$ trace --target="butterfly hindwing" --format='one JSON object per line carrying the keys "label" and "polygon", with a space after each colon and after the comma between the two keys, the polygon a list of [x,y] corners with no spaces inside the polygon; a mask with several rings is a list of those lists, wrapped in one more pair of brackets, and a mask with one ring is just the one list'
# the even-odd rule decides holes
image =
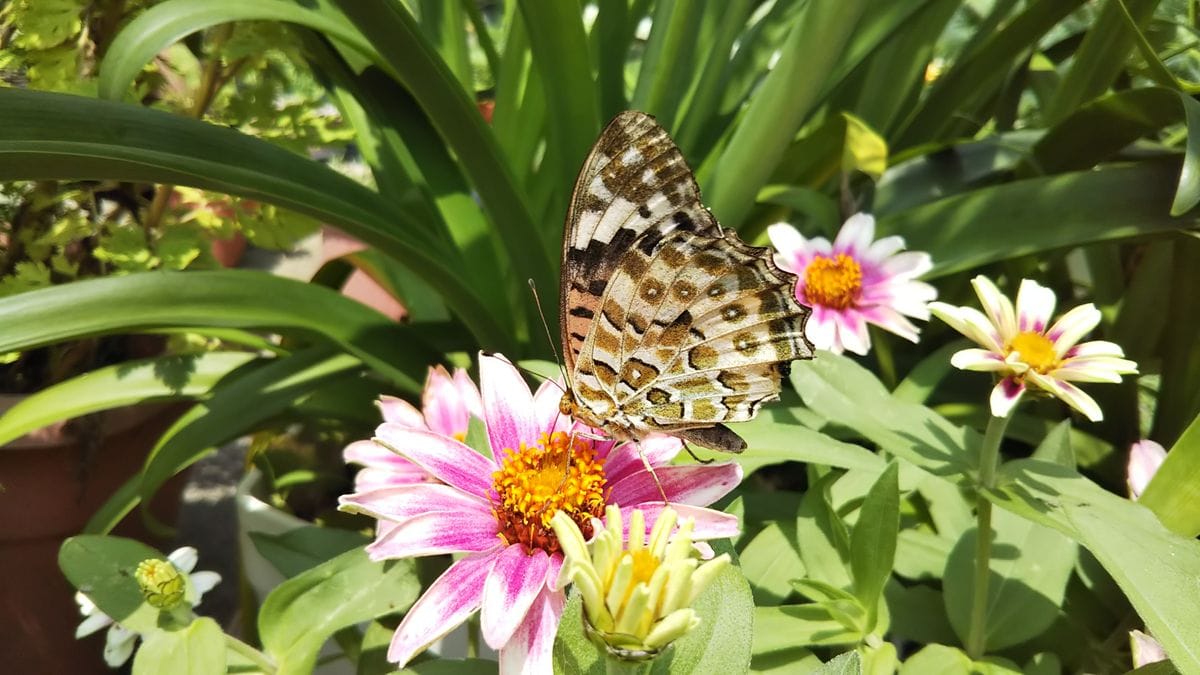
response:
{"label": "butterfly hindwing", "polygon": [[814,354],[803,330],[810,310],[795,302],[796,277],[777,268],[768,249],[748,246],[731,231],[723,231],[701,201],[698,187],[679,150],[652,117],[633,111],[620,114],[604,130],[585,162],[573,194],[564,240],[560,326],[570,389],[567,399],[576,417],[621,439],[639,439],[652,432],[664,432],[717,450],[740,451],[745,443],[722,423],[752,419],[763,402],[777,398],[789,361]]}

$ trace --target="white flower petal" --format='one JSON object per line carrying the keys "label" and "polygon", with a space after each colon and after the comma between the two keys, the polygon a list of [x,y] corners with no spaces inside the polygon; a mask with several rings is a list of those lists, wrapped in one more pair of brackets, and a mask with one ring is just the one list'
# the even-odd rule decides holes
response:
{"label": "white flower petal", "polygon": [[1095,328],[1100,322],[1102,318],[1101,313],[1091,302],[1074,308],[1065,314],[1048,330],[1045,336],[1054,343],[1056,355],[1062,357],[1085,335]]}
{"label": "white flower petal", "polygon": [[980,275],[972,279],[972,284],[988,318],[998,332],[1001,343],[1011,340],[1017,333],[1016,315],[1011,302],[996,286],[991,280],[984,276]]}
{"label": "white flower petal", "polygon": [[837,334],[836,319],[832,310],[822,307],[814,307],[812,315],[806,326],[806,335],[816,348],[830,351],[841,354],[842,350],[841,345],[837,341]]}
{"label": "white flower petal", "polygon": [[991,413],[996,417],[1005,417],[1015,407],[1024,393],[1026,388],[1023,383],[1010,377],[1001,380],[992,390],[989,401]]}
{"label": "white flower petal", "polygon": [[846,350],[859,355],[866,355],[870,348],[870,338],[866,323],[858,313],[853,311],[846,311],[837,316],[837,329],[838,341]]}
{"label": "white flower petal", "polygon": [[75,635],[77,639],[85,637],[113,624],[113,620],[105,614],[97,612],[89,615],[80,623],[76,630]]}
{"label": "white flower petal", "polygon": [[835,239],[833,249],[839,253],[845,253],[857,259],[864,258],[874,238],[875,230],[875,222],[872,215],[864,213],[856,213],[846,220]]}
{"label": "white flower petal", "polygon": [[1005,372],[1013,370],[1012,366],[1002,357],[998,354],[988,350],[971,348],[956,352],[951,358],[951,365],[962,370],[990,372]]}
{"label": "white flower petal", "polygon": [[1103,419],[1102,411],[1096,401],[1077,387],[1069,382],[1046,376],[1031,370],[1026,374],[1026,378],[1033,384],[1057,397],[1081,413],[1092,422],[1097,422]]}
{"label": "white flower petal", "polygon": [[198,552],[194,547],[186,546],[177,549],[168,555],[168,559],[179,571],[187,573],[193,570],[198,561]]}
{"label": "white flower petal", "polygon": [[905,245],[904,240],[901,236],[895,235],[891,235],[880,239],[871,244],[864,257],[872,262],[881,263],[885,260],[903,249]]}
{"label": "white flower petal", "polygon": [[768,238],[775,249],[788,260],[794,260],[798,254],[806,250],[808,241],[796,228],[785,222],[770,225],[767,229]]}
{"label": "white flower petal", "polygon": [[890,307],[881,306],[862,312],[863,316],[868,322],[914,343],[918,342],[919,336],[919,330],[909,321],[897,311]]}
{"label": "white flower petal", "polygon": [[200,571],[188,575],[197,593],[196,604],[198,604],[202,596],[211,590],[221,581],[221,577],[219,573],[211,571]]}
{"label": "white flower petal", "polygon": [[956,330],[985,348],[998,353],[1003,353],[1002,343],[994,325],[979,311],[969,307],[958,307],[941,302],[931,302],[928,306],[932,314],[936,316]]}
{"label": "white flower petal", "polygon": [[1095,340],[1076,345],[1069,350],[1064,357],[1071,359],[1079,357],[1084,357],[1101,356],[1123,358],[1124,352],[1121,346],[1112,342],[1100,340]]}
{"label": "white flower petal", "polygon": [[1023,332],[1028,331],[1043,333],[1048,326],[1056,305],[1056,296],[1052,290],[1039,284],[1035,281],[1028,279],[1024,279],[1019,288],[1016,302],[1017,324],[1018,330]]}
{"label": "white flower petal", "polygon": [[900,279],[909,280],[916,278],[932,269],[933,265],[931,257],[928,253],[916,251],[908,251],[894,255],[881,263],[881,267],[889,276]]}
{"label": "white flower petal", "polygon": [[109,630],[106,636],[106,643],[103,654],[106,664],[113,668],[117,668],[126,662],[132,654],[138,634],[115,623]]}

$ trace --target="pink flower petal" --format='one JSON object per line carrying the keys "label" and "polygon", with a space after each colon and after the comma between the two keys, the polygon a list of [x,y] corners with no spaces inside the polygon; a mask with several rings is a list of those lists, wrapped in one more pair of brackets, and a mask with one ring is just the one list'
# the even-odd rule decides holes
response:
{"label": "pink flower petal", "polygon": [[368,515],[379,519],[402,520],[429,513],[446,512],[452,513],[472,512],[482,519],[493,519],[490,502],[446,485],[431,483],[421,483],[399,486],[392,486],[345,495],[339,498],[340,510]]}
{"label": "pink flower petal", "polygon": [[682,451],[683,443],[677,438],[661,434],[650,434],[637,443],[624,443],[619,445],[608,457],[605,463],[605,473],[609,483],[614,483],[631,473],[644,471],[645,465],[642,460],[642,454],[651,467],[665,465]]}
{"label": "pink flower petal", "polygon": [[405,400],[392,396],[382,395],[377,402],[385,422],[391,422],[414,428],[426,428],[424,417],[419,411]]}
{"label": "pink flower petal", "polygon": [[492,475],[497,468],[491,461],[460,442],[428,431],[410,429],[388,423],[376,428],[376,440],[410,460],[439,480],[469,493],[481,496],[487,495],[492,487]]}
{"label": "pink flower petal", "polygon": [[532,394],[516,368],[502,357],[480,354],[480,375],[485,419],[494,457],[502,458],[504,449],[518,450],[522,442],[529,444],[537,442],[543,430],[538,425],[535,417]]}
{"label": "pink flower petal", "polygon": [[[677,503],[673,503],[669,506],[677,513],[680,523],[690,518],[695,521],[693,539],[697,541],[711,539],[733,538],[740,535],[739,519],[734,515],[699,506]],[[646,523],[654,523],[665,506],[660,501],[655,503],[646,503],[621,508],[627,535],[630,515],[635,508],[644,513]]]}
{"label": "pink flower petal", "polygon": [[866,321],[905,339],[915,343],[919,341],[919,331],[913,324],[892,308],[880,306],[858,310]]}
{"label": "pink flower petal", "polygon": [[502,551],[489,575],[485,584],[481,616],[481,629],[486,642],[495,650],[505,646],[524,620],[534,601],[545,589],[550,557],[543,550],[535,549],[531,555],[527,553],[522,545],[509,545]]}
{"label": "pink flower petal", "polygon": [[553,671],[553,646],[558,627],[562,616],[565,597],[563,593],[545,590],[538,596],[516,632],[499,654],[500,665],[499,670],[501,675],[541,675]]}
{"label": "pink flower petal", "polygon": [[453,375],[453,380],[459,394],[459,398],[464,404],[470,414],[480,419],[483,419],[483,412],[481,396],[478,388],[472,380],[466,370],[460,368],[456,368]]}
{"label": "pink flower petal", "polygon": [[870,350],[870,338],[866,323],[858,312],[852,308],[843,311],[838,315],[837,326],[838,340],[846,351],[865,356]]}
{"label": "pink flower petal", "polygon": [[417,483],[430,483],[437,482],[434,478],[414,464],[409,462],[404,465],[397,465],[393,468],[383,469],[370,467],[361,469],[355,474],[354,485],[355,492],[364,492],[381,488],[402,486]]}
{"label": "pink flower petal", "polygon": [[536,425],[539,429],[551,434],[555,431],[569,431],[574,421],[560,412],[560,404],[566,389],[556,381],[546,380],[539,386],[533,397],[533,406]]}
{"label": "pink flower petal", "polygon": [[1140,497],[1153,477],[1167,457],[1167,452],[1161,445],[1154,441],[1147,439],[1132,444],[1127,467],[1127,482],[1132,498],[1136,500]]}
{"label": "pink flower petal", "polygon": [[429,513],[411,517],[399,522],[382,537],[366,547],[369,557],[376,561],[396,558],[415,557],[451,553],[490,550],[500,541],[498,525],[493,516],[482,517],[477,511]]}
{"label": "pink flower petal", "polygon": [[1025,384],[1010,377],[1005,377],[993,388],[990,398],[990,404],[991,414],[996,417],[1005,417],[1018,402],[1025,391]]}
{"label": "pink flower petal", "polygon": [[[662,491],[672,504],[678,503],[698,505],[707,505],[722,497],[738,485],[742,476],[742,469],[737,463],[729,462],[720,464],[704,465],[674,465],[655,468],[658,481],[657,485],[654,476],[644,471],[632,474],[611,485],[610,502],[625,507],[654,502],[662,503]],[[659,484],[663,487],[660,493]]]}
{"label": "pink flower petal", "polygon": [[807,336],[817,349],[824,349],[838,354],[843,351],[840,344],[837,340],[836,312],[820,305],[815,305],[805,330]]}
{"label": "pink flower petal", "polygon": [[464,438],[469,424],[470,414],[466,401],[462,400],[459,387],[441,365],[430,368],[422,397],[422,405],[426,422],[430,430],[446,436]]}
{"label": "pink flower petal", "polygon": [[403,668],[411,658],[462,623],[479,608],[482,600],[485,580],[493,565],[500,550],[499,546],[491,550],[469,555],[455,562],[435,581],[409,610],[394,634],[388,652],[388,660]]}
{"label": "pink flower petal", "polygon": [[865,258],[875,235],[875,224],[873,216],[863,213],[857,213],[848,218],[839,231],[834,241],[833,248],[836,253],[844,253],[858,260]]}

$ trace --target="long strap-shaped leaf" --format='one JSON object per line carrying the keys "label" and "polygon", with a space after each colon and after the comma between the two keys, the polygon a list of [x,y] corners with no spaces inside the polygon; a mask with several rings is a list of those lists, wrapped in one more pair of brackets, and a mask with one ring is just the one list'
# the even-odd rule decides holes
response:
{"label": "long strap-shaped leaf", "polygon": [[496,308],[485,305],[457,273],[453,251],[426,236],[424,230],[378,194],[324,166],[235,131],[175,115],[114,102],[9,88],[0,90],[0,181],[48,179],[111,179],[187,185],[266,201],[320,218],[398,258],[443,293],[448,304],[481,343],[498,349],[512,347],[511,331],[502,330],[495,318]]}
{"label": "long strap-shaped leaf", "polygon": [[259,272],[224,270],[199,272],[159,272],[95,279],[41,289],[0,299],[0,352],[16,351],[85,336],[168,326],[216,326],[265,329],[319,335],[368,364],[372,369],[408,391],[419,391],[426,367],[438,357],[409,332],[382,315],[329,289]]}

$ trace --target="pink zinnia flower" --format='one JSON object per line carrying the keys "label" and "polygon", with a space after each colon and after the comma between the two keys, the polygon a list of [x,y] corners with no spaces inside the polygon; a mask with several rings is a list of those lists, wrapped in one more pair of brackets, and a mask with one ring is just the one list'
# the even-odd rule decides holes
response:
{"label": "pink zinnia flower", "polygon": [[[593,517],[601,516],[608,504],[618,504],[623,514],[639,508],[652,520],[663,507],[659,485],[679,515],[695,519],[695,539],[724,538],[738,533],[736,517],[701,507],[722,497],[740,482],[742,471],[736,463],[668,466],[682,446],[677,439],[658,435],[636,444],[594,439],[603,433],[577,423],[558,412],[562,389],[547,381],[533,395],[516,369],[502,358],[480,355],[482,405],[491,456],[478,453],[450,435],[390,422],[379,427],[375,441],[409,460],[440,481],[376,488],[341,497],[342,508],[379,518],[382,527],[367,551],[376,560],[465,552],[413,605],[394,634],[387,658],[401,665],[481,609],[481,632],[488,645],[499,651],[501,672],[550,672],[552,647],[565,600],[564,590],[556,586],[564,555],[549,520],[562,510],[590,537]],[[642,457],[655,469],[654,475],[645,468]]]}
{"label": "pink zinnia flower", "polygon": [[929,314],[926,304],[936,298],[936,289],[915,279],[933,267],[928,253],[912,251],[901,252],[905,244],[900,236],[889,236],[874,242],[875,224],[872,215],[860,213],[849,217],[832,243],[821,237],[807,239],[789,224],[781,223],[768,227],[769,238],[778,252],[774,258],[780,267],[798,275],[797,299],[814,311],[805,332],[816,347],[838,353],[845,350],[864,355],[871,349],[867,324],[872,324],[913,342],[918,340],[918,330],[906,317],[928,320]]}
{"label": "pink zinnia flower", "polygon": [[952,355],[951,364],[959,369],[997,373],[1000,379],[989,396],[992,416],[1005,417],[1030,387],[1057,397],[1094,422],[1102,419],[1102,412],[1095,400],[1072,382],[1120,382],[1122,374],[1137,374],[1137,364],[1125,358],[1120,345],[1106,341],[1078,342],[1101,322],[1101,312],[1091,303],[1074,307],[1051,325],[1057,298],[1052,290],[1028,279],[1021,281],[1015,305],[986,277],[979,275],[971,281],[984,311],[937,302],[930,303],[931,312],[982,347],[962,350]]}
{"label": "pink zinnia flower", "polygon": [[[422,395],[422,407],[420,411],[403,399],[390,396],[381,396],[378,404],[385,422],[409,428],[427,430],[462,441],[466,438],[471,417],[483,419],[482,400],[478,389],[463,369],[456,369],[452,377],[441,365],[430,368]],[[343,450],[344,461],[365,466],[355,476],[355,491],[362,492],[376,488],[436,480],[416,464],[372,441],[365,440],[352,443]]]}

